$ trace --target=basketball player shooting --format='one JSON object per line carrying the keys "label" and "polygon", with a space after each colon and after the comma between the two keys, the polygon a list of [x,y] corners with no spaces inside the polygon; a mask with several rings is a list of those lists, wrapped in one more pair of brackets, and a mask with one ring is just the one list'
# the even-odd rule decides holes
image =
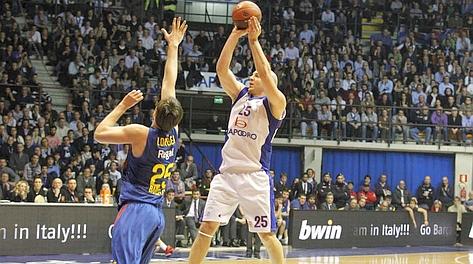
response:
{"label": "basketball player shooting", "polygon": [[178,47],[187,29],[186,22],[177,17],[173,20],[171,33],[161,29],[168,44],[167,53],[167,58],[162,86],[161,99],[156,105],[153,122],[150,128],[137,124],[122,126],[115,126],[116,123],[125,112],[143,99],[142,91],[136,90],[129,92],[115,109],[99,124],[95,132],[95,138],[99,143],[116,144],[131,144],[132,148],[127,157],[127,167],[122,178],[122,185],[119,200],[120,211],[116,217],[112,234],[112,256],[115,263],[122,264],[136,264],[149,263],[153,255],[156,243],[164,228],[164,217],[161,209],[166,185],[166,181],[175,165],[178,146],[178,124],[181,120],[183,115],[183,109],[175,97],[175,86],[178,68]]}
{"label": "basketball player shooting", "polygon": [[[271,143],[285,115],[286,100],[284,95],[277,89],[277,76],[272,72],[258,39],[261,33],[261,25],[256,17],[252,17],[248,22],[248,29],[244,30],[234,28],[223,49],[217,64],[217,73],[225,92],[231,97],[233,104],[229,120],[227,136],[222,152],[223,161],[220,168],[220,173],[213,179],[206,205],[200,230],[191,250],[189,260],[190,264],[201,264],[206,255],[213,236],[221,224],[226,224],[239,204],[248,222],[250,231],[258,233],[268,252],[273,263],[284,263],[284,258],[282,246],[274,234],[276,230],[276,219],[274,209],[273,183],[269,175],[269,170],[272,147]],[[247,34],[256,70],[250,78],[249,87],[245,87],[242,83],[238,82],[229,68],[235,48],[240,38]]]}

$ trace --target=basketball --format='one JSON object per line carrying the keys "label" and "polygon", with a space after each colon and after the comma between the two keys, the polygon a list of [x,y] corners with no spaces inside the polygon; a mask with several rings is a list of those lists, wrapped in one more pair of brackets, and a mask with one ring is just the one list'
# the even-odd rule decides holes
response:
{"label": "basketball", "polygon": [[232,12],[232,18],[235,25],[238,29],[246,29],[248,26],[248,20],[253,16],[257,17],[260,22],[262,18],[262,13],[260,8],[254,3],[250,1],[243,1],[235,5],[235,6]]}

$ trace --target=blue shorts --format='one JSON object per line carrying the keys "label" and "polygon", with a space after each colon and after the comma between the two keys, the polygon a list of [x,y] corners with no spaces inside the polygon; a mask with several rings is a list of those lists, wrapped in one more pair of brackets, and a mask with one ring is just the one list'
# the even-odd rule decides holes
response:
{"label": "blue shorts", "polygon": [[123,206],[116,217],[112,233],[112,254],[113,260],[120,264],[145,264],[149,263],[154,253],[155,245],[161,234],[164,229],[165,223],[164,216],[161,208],[151,204],[141,203],[128,203]]}

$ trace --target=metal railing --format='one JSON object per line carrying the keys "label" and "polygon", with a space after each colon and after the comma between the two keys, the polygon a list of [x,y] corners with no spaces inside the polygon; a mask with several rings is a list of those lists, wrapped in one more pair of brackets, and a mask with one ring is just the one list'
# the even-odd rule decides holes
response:
{"label": "metal railing", "polygon": [[[383,143],[389,146],[394,143],[436,145],[439,149],[443,145],[453,145],[468,146],[473,144],[473,127],[467,128],[452,125],[440,126],[432,124],[419,124],[413,121],[422,108],[416,107],[381,106],[374,106],[373,111],[377,116],[378,121],[374,123],[362,121],[361,117],[367,105],[344,105],[342,110],[342,105],[328,104],[313,104],[315,110],[327,106],[333,117],[331,120],[305,119],[299,102],[288,102],[286,111],[287,113],[281,127],[275,137],[293,139],[328,140],[339,142],[347,141],[374,142]],[[228,123],[231,107],[231,99],[224,94],[222,103],[220,100],[214,101],[215,97],[221,98],[222,94],[216,93],[212,95],[178,89],[177,96],[185,111],[184,116],[180,126],[193,134],[208,134],[225,135]],[[358,127],[354,129],[347,117],[354,106],[358,109],[357,113],[360,115],[360,121],[356,122]],[[393,118],[402,109],[407,119],[407,123],[394,123]],[[154,102],[141,102],[141,110],[147,114]],[[388,112],[387,121],[382,120],[381,115],[384,110]],[[436,108],[429,108],[429,117],[435,112]],[[458,117],[461,121],[463,113],[459,110]],[[443,112],[451,113],[452,109],[443,109]],[[91,94],[98,93],[98,90],[92,90]],[[317,133],[312,132],[317,127]],[[305,138],[302,132],[307,132]],[[453,129],[458,129],[455,134]],[[366,134],[362,131],[366,129]],[[124,95],[123,91],[119,93]],[[305,125],[301,125],[304,121]]]}

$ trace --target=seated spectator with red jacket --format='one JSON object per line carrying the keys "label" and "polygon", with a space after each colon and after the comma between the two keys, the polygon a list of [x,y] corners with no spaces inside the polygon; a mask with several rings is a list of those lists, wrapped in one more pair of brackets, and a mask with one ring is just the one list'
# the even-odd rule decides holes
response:
{"label": "seated spectator with red jacket", "polygon": [[366,209],[369,210],[374,210],[375,205],[377,201],[376,195],[370,188],[369,184],[364,184],[362,188],[358,194],[358,199],[365,198],[366,202]]}

